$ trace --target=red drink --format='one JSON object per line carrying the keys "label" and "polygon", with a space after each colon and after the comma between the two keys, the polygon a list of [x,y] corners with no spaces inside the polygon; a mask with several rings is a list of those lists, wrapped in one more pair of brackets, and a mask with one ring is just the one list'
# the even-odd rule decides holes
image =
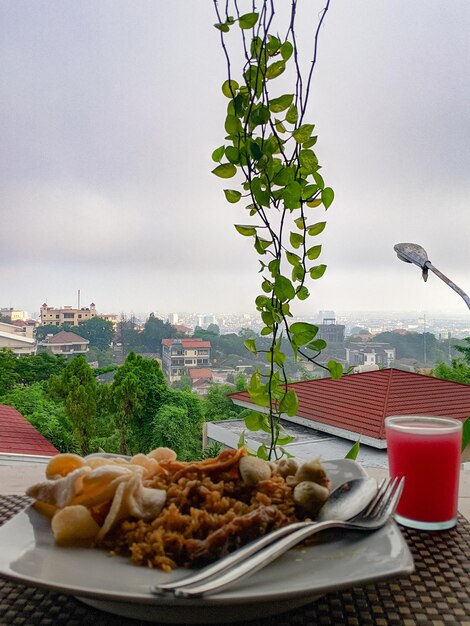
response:
{"label": "red drink", "polygon": [[390,476],[405,476],[404,489],[398,505],[396,519],[405,525],[423,529],[441,529],[453,527],[456,523],[462,434],[462,425],[459,421],[448,418],[440,418],[421,416],[398,416],[386,418],[386,430]]}

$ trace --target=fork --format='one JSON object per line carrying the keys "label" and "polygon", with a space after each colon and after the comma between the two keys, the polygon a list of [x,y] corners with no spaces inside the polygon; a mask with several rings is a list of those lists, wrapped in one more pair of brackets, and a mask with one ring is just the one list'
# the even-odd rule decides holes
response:
{"label": "fork", "polygon": [[169,583],[158,585],[152,588],[152,592],[160,595],[170,593],[177,597],[193,598],[208,595],[221,590],[242,578],[248,577],[271,562],[297,544],[320,531],[331,528],[339,528],[369,531],[378,529],[385,525],[396,509],[404,485],[404,477],[384,480],[380,485],[376,496],[364,511],[349,521],[329,520],[322,522],[298,522],[281,528],[250,543],[219,561],[205,568],[194,575]]}

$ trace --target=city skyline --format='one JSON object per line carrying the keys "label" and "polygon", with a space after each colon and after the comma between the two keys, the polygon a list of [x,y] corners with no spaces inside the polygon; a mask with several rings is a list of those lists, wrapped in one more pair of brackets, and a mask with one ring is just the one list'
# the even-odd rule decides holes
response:
{"label": "city skyline", "polygon": [[[226,203],[222,189],[228,185],[211,174],[213,149],[223,143],[226,101],[219,88],[227,76],[211,2],[193,4],[183,0],[166,3],[137,0],[103,0],[98,4],[65,0],[59,4],[3,3],[0,7],[0,30],[2,147],[0,151],[0,215],[2,233],[0,251],[0,305],[36,311],[46,299],[52,306],[75,305],[77,289],[81,289],[83,303],[95,302],[102,312],[178,310],[255,312],[254,298],[260,293],[259,265],[250,240],[237,234],[233,225],[247,220],[243,208]],[[429,313],[469,314],[464,302],[434,275],[424,284],[418,268],[399,262],[392,248],[395,243],[409,241],[424,245],[433,263],[463,289],[470,292],[467,199],[469,190],[470,120],[464,103],[470,100],[470,43],[466,27],[470,20],[468,0],[457,0],[448,8],[437,0],[387,3],[358,0],[354,3],[332,4],[321,33],[309,118],[316,124],[318,158],[337,199],[326,214],[327,226],[319,241],[324,246],[320,261],[329,266],[323,279],[309,282],[310,299],[293,307],[297,316],[320,310],[411,310]],[[308,35],[309,21],[301,25],[300,35]],[[309,18],[315,21],[322,2]]]}

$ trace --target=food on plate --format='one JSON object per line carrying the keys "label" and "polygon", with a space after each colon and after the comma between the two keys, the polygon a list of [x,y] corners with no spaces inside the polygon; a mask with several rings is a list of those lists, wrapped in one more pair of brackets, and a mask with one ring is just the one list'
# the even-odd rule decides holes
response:
{"label": "food on plate", "polygon": [[35,509],[51,518],[51,527],[56,543],[63,545],[87,545],[109,549],[111,554],[129,555],[134,563],[168,571],[179,566],[191,567],[215,560],[252,540],[281,526],[316,515],[329,493],[329,479],[319,459],[299,465],[293,458],[270,462],[248,455],[246,448],[222,451],[218,457],[196,462],[178,462],[175,452],[166,448],[159,448],[147,454],[138,454],[131,458],[95,456],[86,459],[73,454],[61,454],[51,459],[46,469],[46,480],[29,488],[26,493],[35,499]]}

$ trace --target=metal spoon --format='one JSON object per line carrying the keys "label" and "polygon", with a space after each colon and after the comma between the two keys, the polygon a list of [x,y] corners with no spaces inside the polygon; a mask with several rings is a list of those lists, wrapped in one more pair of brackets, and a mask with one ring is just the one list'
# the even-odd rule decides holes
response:
{"label": "metal spoon", "polygon": [[158,594],[175,592],[179,588],[205,581],[212,579],[217,575],[243,561],[248,557],[281,538],[309,524],[315,525],[319,522],[330,520],[347,521],[359,514],[366,508],[377,493],[378,487],[376,480],[370,477],[363,477],[349,480],[333,490],[323,505],[316,520],[312,522],[299,522],[287,525],[265,535],[236,550],[225,557],[191,575],[178,580],[152,587],[152,592]]}

